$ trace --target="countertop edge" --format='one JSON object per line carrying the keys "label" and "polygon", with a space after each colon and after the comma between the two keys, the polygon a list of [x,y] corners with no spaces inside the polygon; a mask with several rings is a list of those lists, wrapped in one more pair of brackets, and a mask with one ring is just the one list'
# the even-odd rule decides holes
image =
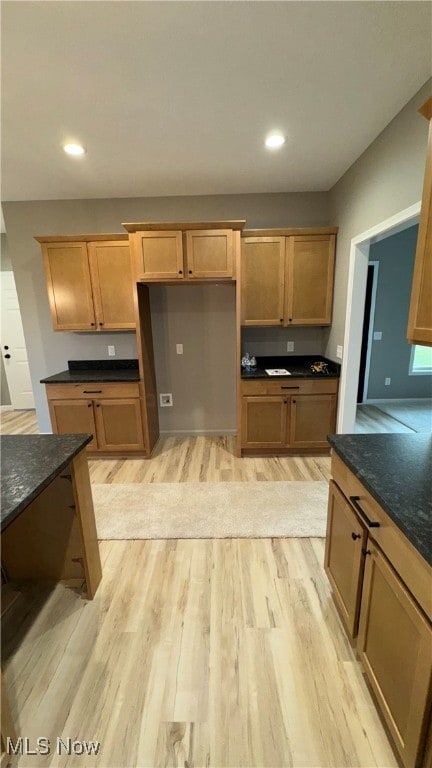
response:
{"label": "countertop edge", "polygon": [[11,511],[7,518],[1,521],[0,532],[3,533],[8,527],[34,499],[38,496],[67,465],[89,444],[93,438],[93,434],[82,435],[82,440],[79,446],[72,450],[67,458],[59,463],[55,471],[51,472],[25,499],[21,501],[13,511]]}
{"label": "countertop edge", "polygon": [[355,476],[359,479],[371,495],[377,502],[392,521],[405,537],[409,543],[413,546],[418,554],[430,565],[428,558],[423,553],[423,543],[419,540],[417,535],[412,529],[408,531],[406,525],[398,519],[396,519],[390,507],[376,491],[364,475],[361,469],[355,466],[337,446],[332,439],[333,435],[328,435],[327,440],[332,448]]}

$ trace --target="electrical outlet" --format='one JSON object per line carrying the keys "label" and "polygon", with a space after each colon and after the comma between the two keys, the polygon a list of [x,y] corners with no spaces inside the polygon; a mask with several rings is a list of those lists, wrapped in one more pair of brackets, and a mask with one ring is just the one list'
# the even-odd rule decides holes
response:
{"label": "electrical outlet", "polygon": [[164,394],[160,394],[160,406],[163,407],[169,407],[173,406],[173,401],[172,394],[170,393],[162,393]]}
{"label": "electrical outlet", "polygon": [[385,380],[385,386],[387,386],[391,384],[391,379],[390,377],[386,377]]}
{"label": "electrical outlet", "polygon": [[290,352],[294,352],[294,350],[295,346],[294,341],[288,341],[287,344],[287,351]]}
{"label": "electrical outlet", "polygon": [[177,355],[183,355],[183,344],[176,344],[176,351]]}
{"label": "electrical outlet", "polygon": [[375,341],[382,340],[382,332],[378,331],[374,331],[373,336],[373,340]]}
{"label": "electrical outlet", "polygon": [[115,346],[113,345],[108,345],[108,355],[111,356],[115,356]]}
{"label": "electrical outlet", "polygon": [[336,353],[336,357],[341,360],[342,360],[343,354],[343,346],[341,345],[337,345]]}

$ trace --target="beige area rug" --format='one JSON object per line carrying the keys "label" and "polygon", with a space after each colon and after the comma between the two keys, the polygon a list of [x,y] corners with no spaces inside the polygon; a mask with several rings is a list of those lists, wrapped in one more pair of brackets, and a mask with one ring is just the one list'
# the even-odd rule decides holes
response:
{"label": "beige area rug", "polygon": [[186,483],[166,483],[94,484],[92,488],[99,539],[233,538],[308,537],[325,537],[328,485],[325,481],[258,482]]}

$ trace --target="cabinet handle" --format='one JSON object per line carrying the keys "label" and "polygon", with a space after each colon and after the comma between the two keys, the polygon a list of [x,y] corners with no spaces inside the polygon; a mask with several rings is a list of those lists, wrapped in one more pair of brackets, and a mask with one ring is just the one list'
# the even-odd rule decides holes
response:
{"label": "cabinet handle", "polygon": [[371,550],[362,548],[362,553],[364,556],[371,555],[372,555],[372,551]]}
{"label": "cabinet handle", "polygon": [[360,539],[362,537],[361,534],[360,534],[353,532],[352,531],[351,536],[354,542],[356,539]]}
{"label": "cabinet handle", "polygon": [[371,521],[366,514],[359,504],[360,498],[359,496],[350,496],[349,498],[354,507],[358,513],[367,525],[368,527],[375,528],[380,527],[380,523],[375,521]]}
{"label": "cabinet handle", "polygon": [[86,394],[98,394],[102,393],[102,390],[83,390],[83,393]]}
{"label": "cabinet handle", "polygon": [[281,389],[294,390],[299,390],[300,387],[298,386],[281,386]]}

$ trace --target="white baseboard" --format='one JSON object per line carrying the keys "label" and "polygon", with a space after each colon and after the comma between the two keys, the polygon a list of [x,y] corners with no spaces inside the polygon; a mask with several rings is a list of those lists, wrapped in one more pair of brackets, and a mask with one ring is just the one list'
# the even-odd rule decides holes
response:
{"label": "white baseboard", "polygon": [[385,403],[400,402],[408,402],[406,403],[412,402],[412,400],[420,401],[424,401],[426,403],[430,403],[432,398],[430,397],[413,397],[409,398],[388,398],[370,399],[366,399],[363,403],[359,403],[358,405],[369,404],[379,404],[385,402]]}
{"label": "white baseboard", "polygon": [[176,436],[180,437],[195,436],[213,436],[217,435],[221,436],[230,435],[237,435],[237,429],[219,429],[217,430],[160,430],[160,435],[164,437]]}
{"label": "white baseboard", "polygon": [[1,405],[0,408],[1,411],[9,411],[14,410],[12,405]]}

